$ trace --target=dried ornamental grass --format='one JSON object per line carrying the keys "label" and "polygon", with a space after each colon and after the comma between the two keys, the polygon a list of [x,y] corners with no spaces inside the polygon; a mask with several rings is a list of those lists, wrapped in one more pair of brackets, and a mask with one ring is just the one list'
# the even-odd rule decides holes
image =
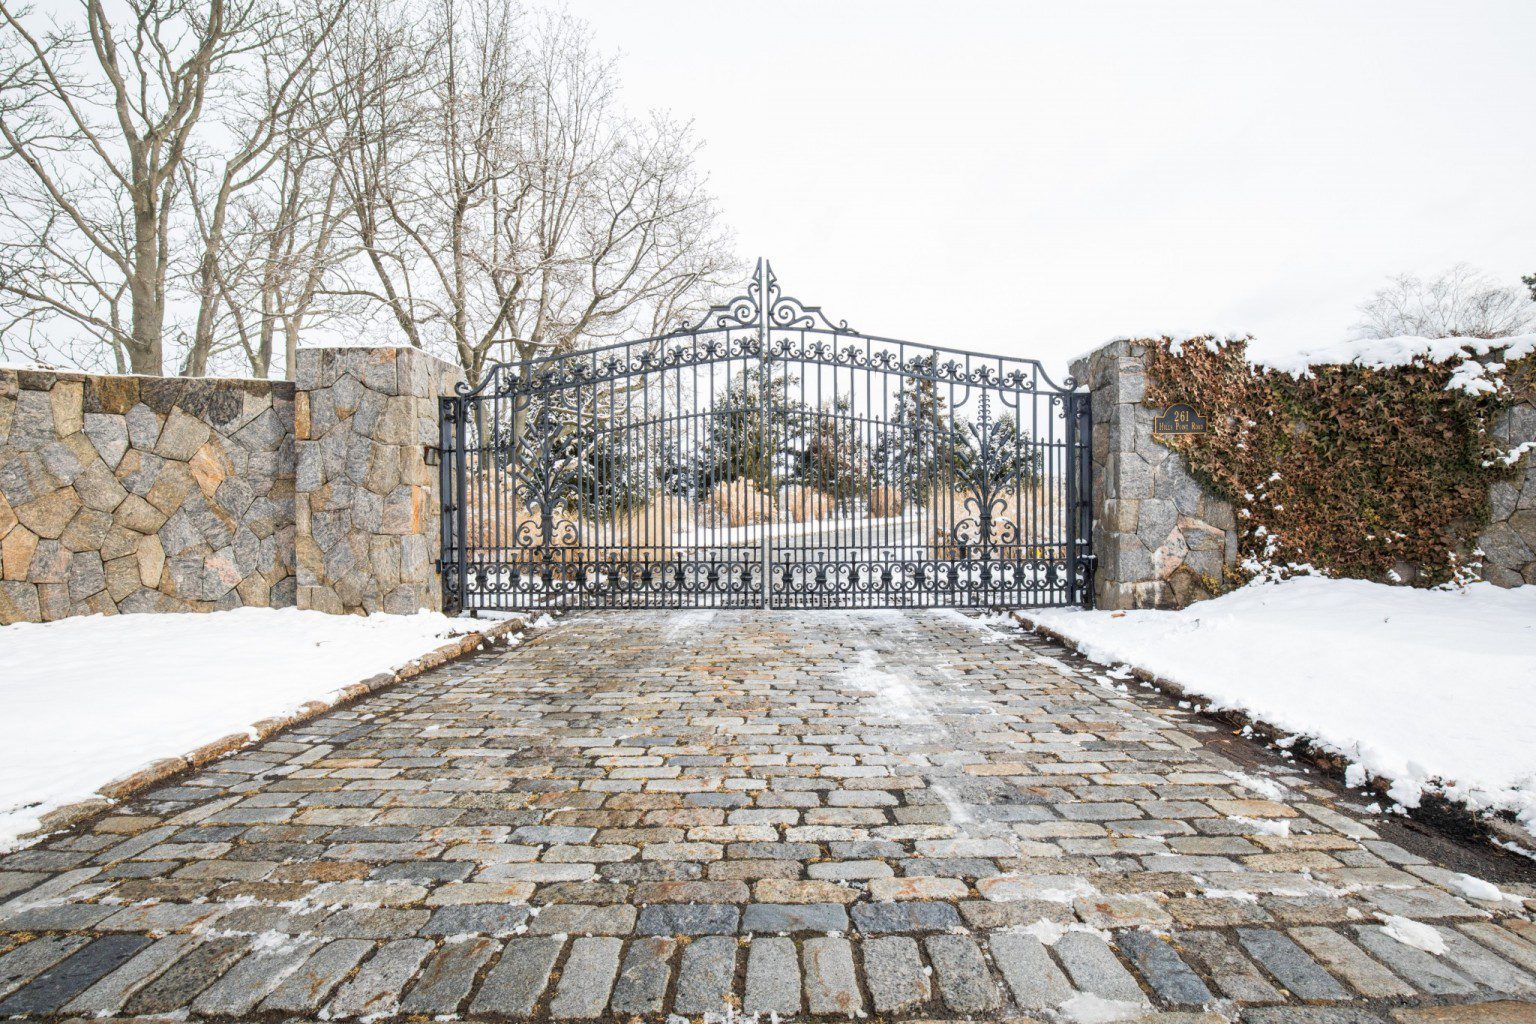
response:
{"label": "dried ornamental grass", "polygon": [[889,518],[901,516],[905,510],[905,501],[903,493],[897,488],[889,486],[876,486],[870,491],[869,512],[873,518]]}
{"label": "dried ornamental grass", "polygon": [[629,556],[642,560],[661,561],[670,558],[676,546],[676,538],[679,533],[688,533],[695,527],[700,508],[681,496],[664,494],[658,491],[651,494],[646,504],[630,511],[615,527],[616,541],[629,549]]}
{"label": "dried ornamental grass", "polygon": [[788,485],[780,491],[779,509],[794,523],[805,523],[833,517],[835,510],[835,504],[830,496],[816,488],[803,485]]}
{"label": "dried ornamental grass", "polygon": [[774,515],[774,506],[771,498],[752,481],[744,478],[717,484],[711,492],[710,501],[712,512],[712,522],[717,526],[736,527],[771,521]]}

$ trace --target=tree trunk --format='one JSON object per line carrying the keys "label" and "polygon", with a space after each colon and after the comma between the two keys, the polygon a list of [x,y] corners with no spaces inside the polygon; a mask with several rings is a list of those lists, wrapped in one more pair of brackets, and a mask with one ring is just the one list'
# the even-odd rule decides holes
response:
{"label": "tree trunk", "polygon": [[136,197],[134,203],[134,241],[129,284],[132,322],[129,349],[132,373],[157,376],[163,375],[163,342],[164,298],[160,249],[160,220],[153,201]]}

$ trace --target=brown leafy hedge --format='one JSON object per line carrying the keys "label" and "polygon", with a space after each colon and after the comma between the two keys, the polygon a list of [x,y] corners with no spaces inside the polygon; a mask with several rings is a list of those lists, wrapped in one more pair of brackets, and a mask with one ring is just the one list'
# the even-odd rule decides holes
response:
{"label": "brown leafy hedge", "polygon": [[1147,342],[1147,403],[1158,406],[1184,402],[1209,415],[1209,433],[1164,439],[1185,454],[1194,474],[1238,509],[1240,553],[1268,565],[1306,563],[1332,575],[1433,585],[1456,577],[1489,517],[1488,486],[1513,471],[1493,460],[1501,451],[1489,436],[1489,427],[1531,379],[1531,358],[1505,368],[1505,387],[1480,396],[1447,387],[1459,361],[1415,363],[1384,369],[1347,365],[1320,366],[1302,378],[1249,364],[1244,340],[1193,339],[1177,345],[1165,338]]}

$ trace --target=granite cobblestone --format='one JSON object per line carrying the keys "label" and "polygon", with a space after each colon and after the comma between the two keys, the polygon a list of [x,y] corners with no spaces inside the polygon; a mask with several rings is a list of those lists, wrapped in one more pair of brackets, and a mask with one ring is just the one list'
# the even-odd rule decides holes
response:
{"label": "granite cobblestone", "polygon": [[[1071,1000],[1090,997],[1191,1023],[1212,1006],[1234,1020],[1387,1020],[1393,1007],[1536,997],[1532,872],[1501,864],[1500,888],[1527,902],[1468,900],[1456,885],[1457,873],[1394,842],[1396,835],[1313,774],[1236,742],[1168,701],[1103,685],[1097,670],[1045,640],[948,613],[704,613],[577,614],[513,651],[487,651],[374,694],[137,796],[101,817],[0,860],[0,1014],[119,1016],[599,1020],[762,1013],[843,1019],[858,1013],[917,1018],[1060,1016]],[[1400,943],[1381,927],[1390,914],[1433,925],[1448,947],[1442,957]]]}

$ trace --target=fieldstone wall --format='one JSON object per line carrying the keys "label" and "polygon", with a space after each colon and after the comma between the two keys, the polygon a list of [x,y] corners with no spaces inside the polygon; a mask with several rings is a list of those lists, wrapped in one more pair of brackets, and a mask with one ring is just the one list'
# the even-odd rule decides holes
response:
{"label": "fieldstone wall", "polygon": [[1231,504],[1210,493],[1189,473],[1183,457],[1152,438],[1152,421],[1157,410],[1142,405],[1145,389],[1145,347],[1123,340],[1108,344],[1073,364],[1072,375],[1089,386],[1093,424],[1092,483],[1094,516],[1095,606],[1102,609],[1176,608],[1210,596],[1237,558],[1236,522]]}
{"label": "fieldstone wall", "polygon": [[457,367],[410,348],[301,349],[297,366],[296,436],[297,446],[298,606],[336,613],[371,612],[409,613],[419,609],[441,610],[441,587],[434,567],[440,553],[438,468],[428,464],[426,449],[438,443],[439,399],[465,378]]}
{"label": "fieldstone wall", "polygon": [[[1514,480],[1495,483],[1490,489],[1491,523],[1478,540],[1477,547],[1482,553],[1482,575],[1487,581],[1506,587],[1536,583],[1536,451],[1528,450],[1514,465],[1520,471]],[[1536,399],[1529,398],[1515,405],[1491,434],[1506,450],[1513,451],[1523,445],[1536,446]]]}
{"label": "fieldstone wall", "polygon": [[103,376],[0,369],[0,623],[53,620],[76,614],[154,611],[202,611],[242,606],[292,605],[294,598],[294,505],[293,386],[284,382]]}

